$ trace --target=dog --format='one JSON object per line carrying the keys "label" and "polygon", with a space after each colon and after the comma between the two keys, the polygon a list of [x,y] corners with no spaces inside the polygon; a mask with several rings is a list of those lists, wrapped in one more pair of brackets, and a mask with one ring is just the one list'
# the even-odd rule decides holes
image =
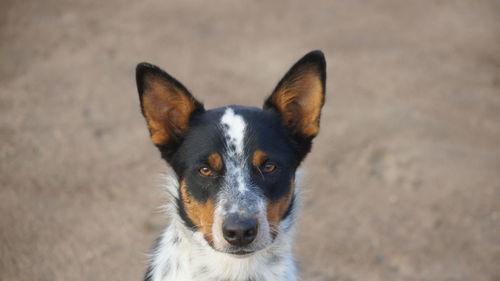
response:
{"label": "dog", "polygon": [[167,208],[172,221],[157,241],[144,280],[149,281],[182,281],[199,280],[262,281],[297,280],[297,271],[292,252],[294,228],[298,202],[297,169],[311,149],[313,138],[318,134],[320,117],[325,98],[326,62],[322,51],[312,51],[296,62],[284,76],[264,103],[263,109],[234,105],[208,110],[177,80],[158,67],[148,63],[139,63],[136,69],[136,78],[142,114],[145,118],[152,142],[159,150],[163,159],[172,167],[173,173],[167,177],[166,188],[170,195],[171,203]]}

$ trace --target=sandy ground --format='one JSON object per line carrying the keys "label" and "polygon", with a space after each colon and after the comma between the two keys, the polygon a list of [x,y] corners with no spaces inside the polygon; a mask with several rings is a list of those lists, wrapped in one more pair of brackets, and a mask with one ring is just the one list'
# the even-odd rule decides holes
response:
{"label": "sandy ground", "polygon": [[139,108],[134,79],[134,65],[142,60],[157,63],[189,87],[209,108],[229,104],[259,105],[292,63],[311,49],[323,49],[328,59],[328,93],[322,121],[322,131],[306,163],[303,204],[296,250],[303,280],[367,281],[376,280],[440,280],[487,281],[500,280],[500,1],[228,1],[123,1],[1,0],[0,15],[0,280],[67,280],[141,280],[149,248],[167,222],[159,208],[164,202],[160,174],[168,170],[151,144]]}

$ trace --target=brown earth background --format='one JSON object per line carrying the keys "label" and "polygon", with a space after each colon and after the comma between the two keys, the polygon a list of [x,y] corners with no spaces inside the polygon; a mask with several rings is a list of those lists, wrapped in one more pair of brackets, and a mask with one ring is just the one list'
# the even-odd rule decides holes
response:
{"label": "brown earth background", "polygon": [[168,170],[149,140],[144,120],[140,114],[134,79],[134,66],[142,60],[158,64],[183,82],[209,108],[230,104],[260,105],[291,64],[311,49],[323,49],[328,61],[327,101],[322,117],[322,130],[304,166],[306,173],[303,183],[304,197],[296,248],[302,280],[369,281],[412,280],[500,281],[500,1],[465,0],[415,1],[201,1],[168,1],[162,0],[126,1],[0,0],[0,280],[96,280],[141,280],[150,246],[167,222],[159,207],[166,202],[159,175]]}

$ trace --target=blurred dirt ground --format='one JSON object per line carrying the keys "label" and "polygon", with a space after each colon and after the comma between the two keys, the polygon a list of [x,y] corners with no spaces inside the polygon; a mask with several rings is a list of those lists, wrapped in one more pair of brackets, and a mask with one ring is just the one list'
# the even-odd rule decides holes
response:
{"label": "blurred dirt ground", "polygon": [[259,105],[292,63],[312,49],[323,49],[328,59],[328,94],[322,121],[322,130],[305,165],[303,206],[296,250],[303,280],[367,281],[376,280],[435,280],[500,281],[500,1],[435,1],[162,1],[158,0],[124,1],[2,0],[0,8],[0,280],[141,280],[151,243],[167,222],[158,207],[166,202],[160,187],[161,173],[167,170],[148,138],[147,129],[140,113],[134,79],[134,66],[142,60],[157,63],[189,87],[209,108],[229,104]]}

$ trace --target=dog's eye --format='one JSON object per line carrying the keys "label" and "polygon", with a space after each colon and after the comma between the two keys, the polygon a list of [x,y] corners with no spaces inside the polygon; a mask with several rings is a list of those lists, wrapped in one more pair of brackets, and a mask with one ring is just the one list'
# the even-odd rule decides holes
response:
{"label": "dog's eye", "polygon": [[261,167],[261,171],[265,173],[270,173],[276,170],[277,169],[277,165],[274,162],[270,161],[266,161]]}
{"label": "dog's eye", "polygon": [[213,172],[209,167],[205,166],[203,167],[202,167],[198,170],[201,175],[206,176],[210,176]]}

